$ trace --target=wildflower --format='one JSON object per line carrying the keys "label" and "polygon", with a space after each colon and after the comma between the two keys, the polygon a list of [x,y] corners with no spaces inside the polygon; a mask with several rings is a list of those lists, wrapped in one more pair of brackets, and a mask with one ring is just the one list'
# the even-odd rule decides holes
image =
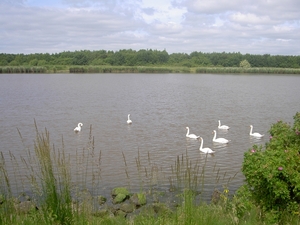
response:
{"label": "wildflower", "polygon": [[252,149],[251,152],[254,153],[257,151],[254,149]]}
{"label": "wildflower", "polygon": [[281,171],[283,170],[283,167],[278,167],[278,170]]}
{"label": "wildflower", "polygon": [[270,140],[271,139],[274,137],[270,136]]}

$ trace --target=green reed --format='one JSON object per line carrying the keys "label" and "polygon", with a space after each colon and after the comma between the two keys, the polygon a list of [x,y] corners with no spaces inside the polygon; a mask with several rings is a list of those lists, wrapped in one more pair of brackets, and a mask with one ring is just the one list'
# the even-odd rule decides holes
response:
{"label": "green reed", "polygon": [[108,65],[94,66],[82,66],[60,65],[50,65],[48,66],[0,66],[0,73],[198,73],[203,74],[207,73],[218,74],[258,74],[300,74],[300,69],[298,68],[257,67],[244,68],[242,67],[197,67],[175,66],[112,66]]}
{"label": "green reed", "polygon": [[122,155],[125,166],[125,172],[128,183],[129,190],[131,188],[130,179],[129,175],[128,168],[125,155],[123,151],[122,154]]}
{"label": "green reed", "polygon": [[[138,149],[137,156],[135,159],[136,166],[138,179],[139,181],[139,187],[140,191],[144,190],[146,188],[150,188],[150,194],[152,191],[153,186],[157,186],[158,185],[160,173],[162,173],[160,168],[151,160],[151,157],[150,152],[147,152],[147,156],[143,157],[141,155],[139,150]],[[125,161],[125,165],[127,164]],[[124,158],[125,160],[125,155]]]}
{"label": "green reed", "polygon": [[5,67],[0,67],[0,73],[45,73],[47,72],[47,68],[46,67],[36,66],[9,66]]}
{"label": "green reed", "polygon": [[12,197],[11,186],[10,182],[6,168],[6,163],[5,158],[3,154],[3,152],[1,152],[0,163],[0,191],[1,197],[3,200],[1,201],[4,201],[4,199],[7,199]]}
{"label": "green reed", "polygon": [[183,67],[179,68],[169,67],[164,67],[144,66],[73,66],[69,68],[69,72],[72,73],[169,73],[190,72],[190,71]]}
{"label": "green reed", "polygon": [[174,189],[184,189],[193,191],[197,192],[200,185],[201,185],[201,192],[203,191],[204,185],[204,181],[205,169],[207,161],[207,154],[206,156],[203,164],[201,165],[200,161],[198,159],[195,163],[188,157],[187,150],[184,156],[184,154],[180,155],[182,156],[177,156],[174,166],[172,164],[171,169],[172,174],[169,178],[170,186]]}
{"label": "green reed", "polygon": [[[27,150],[27,157],[21,157],[21,164],[10,152],[10,160],[14,165],[13,176],[17,177],[16,183],[21,176],[21,171],[25,169],[27,171],[26,178],[31,184],[33,194],[34,192],[33,200],[40,209],[26,218],[27,224],[33,223],[50,224],[88,224],[98,224],[90,222],[96,219],[91,217],[93,208],[89,202],[73,202],[79,198],[83,199],[84,189],[88,192],[87,188],[92,187],[91,192],[96,193],[99,189],[101,177],[101,151],[97,154],[95,150],[95,141],[92,135],[92,126],[90,126],[90,131],[88,141],[86,147],[81,150],[76,150],[75,160],[72,160],[72,156],[65,154],[65,145],[62,137],[60,150],[50,143],[50,135],[46,128],[43,133],[39,131],[35,122],[36,136],[34,143],[34,151]],[[199,207],[208,208],[205,206],[195,206],[195,202],[196,196],[204,191],[204,184],[207,178],[205,176],[208,160],[207,154],[201,162],[200,158],[193,161],[189,157],[187,152],[176,158],[174,165],[171,165],[171,171],[165,171],[152,160],[150,152],[144,155],[138,150],[137,155],[135,159],[140,191],[145,191],[146,188],[150,188],[150,193],[153,193],[152,187],[159,186],[161,179],[166,179],[166,173],[171,187],[175,187],[174,188],[182,199],[182,203],[173,214],[167,209],[165,216],[157,218],[157,221],[164,221],[168,224],[194,224],[203,214],[199,214]],[[4,198],[8,199],[12,197],[11,184],[6,168],[6,162],[2,152],[1,153],[0,164],[1,194],[6,193]],[[15,211],[13,201],[7,201],[5,210],[3,203],[0,207],[0,215],[10,215],[6,217],[1,217],[4,224],[19,224],[18,217],[25,219]],[[227,180],[227,173],[221,174],[219,168],[217,171],[215,163],[213,170],[216,174],[216,178],[213,179],[218,186],[221,180]],[[124,153],[122,152],[125,168],[125,173],[128,180],[128,186],[132,187],[131,179],[133,178],[130,173],[128,164]],[[70,169],[71,167],[71,162],[76,164],[76,174],[72,176]],[[142,217],[142,223],[146,224],[150,221],[148,217]],[[22,183],[22,185],[16,184],[17,190],[22,189],[27,185]],[[72,196],[72,190],[77,189],[76,194]],[[212,216],[207,211],[205,217]],[[113,219],[106,222],[112,224]],[[229,177],[228,182],[234,178]],[[135,224],[130,221],[127,224]],[[88,183],[93,184],[89,187]],[[22,140],[22,136],[19,131]]]}
{"label": "green reed", "polygon": [[195,72],[198,73],[213,73],[211,74],[218,73],[216,74],[223,73],[244,74],[300,74],[300,69],[294,68],[283,68],[263,67],[252,67],[248,68],[236,67],[199,67],[201,68],[196,68]]}
{"label": "green reed", "polygon": [[36,173],[32,176],[41,178],[37,181],[36,185],[41,185],[38,191],[41,190],[40,196],[40,200],[41,208],[43,209],[45,221],[51,221],[56,220],[63,224],[72,224],[73,220],[72,206],[71,187],[70,164],[69,158],[65,156],[64,151],[56,150],[54,146],[51,146],[50,141],[50,137],[49,132],[45,129],[44,133],[38,131],[37,125],[35,123],[36,129],[36,140],[34,144],[35,155],[37,160],[38,165],[36,169]]}

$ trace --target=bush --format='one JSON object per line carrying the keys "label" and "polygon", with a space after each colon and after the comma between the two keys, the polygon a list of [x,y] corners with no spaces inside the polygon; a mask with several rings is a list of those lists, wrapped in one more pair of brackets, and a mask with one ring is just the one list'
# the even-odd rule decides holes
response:
{"label": "bush", "polygon": [[246,60],[242,60],[240,63],[240,67],[246,68],[250,68],[251,66],[251,64]]}
{"label": "bush", "polygon": [[299,214],[300,194],[300,113],[298,112],[294,117],[294,123],[293,127],[287,123],[279,121],[271,126],[270,131],[270,138],[269,142],[265,144],[265,148],[254,145],[253,148],[244,154],[244,160],[242,170],[246,178],[246,182],[254,200],[266,213],[271,212],[279,220],[284,213]]}

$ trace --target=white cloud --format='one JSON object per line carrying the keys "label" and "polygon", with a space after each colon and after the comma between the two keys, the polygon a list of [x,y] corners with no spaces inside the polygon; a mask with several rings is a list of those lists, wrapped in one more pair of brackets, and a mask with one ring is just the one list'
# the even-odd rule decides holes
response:
{"label": "white cloud", "polygon": [[0,52],[7,53],[24,53],[73,51],[78,50],[115,50],[132,48],[136,50],[143,49],[156,49],[161,50],[166,49],[169,53],[176,52],[184,52],[189,53],[193,51],[214,52],[224,51],[229,52],[282,54],[287,55],[300,55],[300,49],[298,45],[300,39],[300,15],[297,11],[300,7],[300,0],[288,0],[284,2],[277,0],[268,1],[262,0],[246,0],[242,3],[237,0],[132,0],[125,1],[117,0],[55,0],[51,1],[23,0],[11,0],[9,1],[0,1]]}
{"label": "white cloud", "polygon": [[238,12],[233,14],[230,16],[231,21],[236,23],[245,24],[272,24],[272,22],[268,16],[260,16],[250,13],[242,13]]}
{"label": "white cloud", "polygon": [[186,6],[188,10],[188,11],[196,13],[211,14],[216,14],[221,13],[225,11],[234,10],[241,8],[244,4],[244,2],[242,3],[238,0],[200,0],[202,1],[196,0],[187,0],[181,3],[181,4]]}

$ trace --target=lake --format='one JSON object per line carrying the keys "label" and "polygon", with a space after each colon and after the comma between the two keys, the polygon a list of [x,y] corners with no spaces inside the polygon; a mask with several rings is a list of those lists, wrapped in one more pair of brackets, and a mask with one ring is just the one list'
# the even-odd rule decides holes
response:
{"label": "lake", "polygon": [[[211,194],[212,189],[229,183],[229,189],[234,191],[242,184],[244,178],[241,171],[244,153],[255,144],[263,144],[269,140],[268,131],[271,125],[279,120],[293,123],[293,117],[300,108],[300,76],[288,75],[248,75],[184,74],[0,74],[0,109],[1,113],[0,150],[4,156],[12,187],[17,193],[21,189],[29,190],[30,184],[26,175],[29,171],[19,158],[28,156],[28,149],[34,152],[34,143],[36,135],[34,121],[41,133],[46,128],[50,134],[50,139],[56,150],[63,151],[70,159],[71,172],[74,184],[84,185],[98,192],[109,192],[112,187],[129,185],[133,189],[150,186],[167,191],[174,176],[175,161],[183,156],[188,157],[194,165],[205,166],[205,177],[204,188],[207,194]],[[200,141],[185,138],[187,125],[191,132],[204,138],[204,146],[217,151],[212,155],[199,154]],[[229,144],[220,146],[212,143],[213,130],[217,130],[217,136],[232,140]],[[250,125],[254,125],[254,132],[266,134],[261,140],[249,137]],[[221,131],[217,129],[218,120],[230,127],[229,131]],[[79,122],[83,123],[82,131],[76,134],[73,130]],[[128,113],[133,122],[130,126],[126,123]],[[89,136],[93,137],[94,145],[89,144]],[[20,169],[16,169],[16,160]],[[19,183],[21,179],[23,188]]]}

